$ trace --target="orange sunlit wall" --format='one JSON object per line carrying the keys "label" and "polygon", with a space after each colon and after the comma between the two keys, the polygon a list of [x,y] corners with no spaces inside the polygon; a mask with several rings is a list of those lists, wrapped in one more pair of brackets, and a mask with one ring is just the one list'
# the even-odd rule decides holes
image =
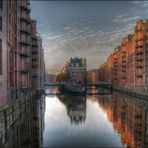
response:
{"label": "orange sunlit wall", "polygon": [[147,147],[148,145],[147,146],[148,143],[146,126],[148,125],[146,124],[147,118],[147,112],[143,104],[139,105],[139,102],[133,101],[135,100],[125,101],[128,99],[123,96],[115,95],[114,96],[113,98],[103,98],[99,100],[99,107],[105,112],[106,112],[108,119],[113,125],[115,131],[119,133],[120,133],[122,143],[127,145],[129,147],[133,147],[131,148],[138,147]]}
{"label": "orange sunlit wall", "polygon": [[148,20],[137,20],[136,25],[134,33],[128,35],[122,39],[121,46],[119,46],[115,48],[113,53],[108,57],[106,62],[99,67],[99,81],[106,81],[112,83],[114,86],[119,87],[127,88],[134,91],[144,94],[148,94],[148,54],[147,50],[148,46]]}

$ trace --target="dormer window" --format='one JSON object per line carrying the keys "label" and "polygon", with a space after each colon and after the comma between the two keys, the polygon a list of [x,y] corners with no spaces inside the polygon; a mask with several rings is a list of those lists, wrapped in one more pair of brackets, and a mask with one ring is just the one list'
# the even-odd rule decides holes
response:
{"label": "dormer window", "polygon": [[76,63],[77,68],[79,65],[79,63]]}

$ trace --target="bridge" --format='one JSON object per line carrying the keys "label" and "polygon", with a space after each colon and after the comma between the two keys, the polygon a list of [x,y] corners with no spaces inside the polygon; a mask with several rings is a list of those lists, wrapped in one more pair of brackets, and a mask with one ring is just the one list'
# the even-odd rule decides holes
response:
{"label": "bridge", "polygon": [[88,83],[87,82],[86,87],[94,87],[92,86],[97,87],[108,88],[112,88],[112,84],[111,83],[107,83],[102,82],[98,83]]}
{"label": "bridge", "polygon": [[[90,87],[94,87],[92,86],[97,87],[108,88],[112,88],[112,84],[111,83],[107,83],[102,82],[98,83],[86,83],[86,88]],[[64,83],[45,83],[45,87],[63,87],[67,84]]]}

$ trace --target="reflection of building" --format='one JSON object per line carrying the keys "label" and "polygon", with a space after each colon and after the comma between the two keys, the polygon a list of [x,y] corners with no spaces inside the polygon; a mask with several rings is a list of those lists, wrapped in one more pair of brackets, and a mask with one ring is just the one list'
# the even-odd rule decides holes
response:
{"label": "reflection of building", "polygon": [[71,58],[68,65],[68,79],[66,89],[70,91],[77,92],[83,92],[85,89],[86,69],[86,59],[81,58],[77,58],[77,57],[75,58]]}
{"label": "reflection of building", "polygon": [[121,134],[121,139],[123,144],[125,144],[130,147],[148,147],[148,130],[147,128],[148,114],[147,110],[148,104],[139,100],[136,100],[132,98],[127,98],[123,96],[116,94],[117,95],[113,95],[113,97],[109,99],[99,99],[99,104],[100,106],[107,114],[109,121],[113,123],[113,126],[116,131]]}
{"label": "reflection of building", "polygon": [[86,99],[84,97],[78,96],[70,96],[66,95],[68,96],[59,96],[59,100],[64,103],[64,106],[65,104],[67,110],[67,114],[70,118],[72,125],[73,123],[75,124],[84,123],[86,118]]}
{"label": "reflection of building", "polygon": [[86,116],[86,99],[85,99],[81,97],[82,98],[72,98],[68,99],[67,113],[71,120],[71,123],[75,123],[76,124],[85,122]]}

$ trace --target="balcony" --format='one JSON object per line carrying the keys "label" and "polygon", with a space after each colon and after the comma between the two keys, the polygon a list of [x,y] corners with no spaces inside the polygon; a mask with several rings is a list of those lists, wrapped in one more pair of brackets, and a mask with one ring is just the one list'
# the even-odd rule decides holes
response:
{"label": "balcony", "polygon": [[38,54],[38,51],[36,50],[32,50],[32,54]]}
{"label": "balcony", "polygon": [[35,75],[32,75],[32,78],[37,78],[37,74],[33,74]]}
{"label": "balcony", "polygon": [[142,78],[143,77],[143,73],[138,73],[135,75],[139,78]]}
{"label": "balcony", "polygon": [[143,37],[139,38],[136,38],[136,42],[141,41],[143,41]]}
{"label": "balcony", "polygon": [[29,68],[22,68],[20,71],[21,74],[27,74],[29,72]]}
{"label": "balcony", "polygon": [[136,63],[136,68],[143,68],[143,63]]}
{"label": "balcony", "polygon": [[125,81],[126,77],[127,76],[122,76],[122,80],[123,78]]}
{"label": "balcony", "polygon": [[24,22],[30,23],[31,22],[30,18],[26,16],[27,17],[20,17],[20,19],[23,23]]}
{"label": "balcony", "polygon": [[126,58],[126,54],[122,54],[122,58]]}
{"label": "balcony", "polygon": [[33,68],[37,68],[37,64],[33,64],[32,67]]}
{"label": "balcony", "polygon": [[38,44],[32,43],[32,47],[38,48]]}
{"label": "balcony", "polygon": [[32,61],[37,61],[39,59],[36,57],[32,57]]}
{"label": "balcony", "polygon": [[126,58],[122,58],[122,63],[126,63]]}
{"label": "balcony", "polygon": [[136,48],[142,48],[143,46],[143,44],[136,44]]}
{"label": "balcony", "polygon": [[20,8],[23,10],[27,11],[27,13],[30,13],[31,10],[30,7],[24,5],[20,5]]}
{"label": "balcony", "polygon": [[24,41],[20,41],[20,45],[25,46],[30,46],[30,45],[29,41],[28,41],[22,40]]}
{"label": "balcony", "polygon": [[122,69],[122,72],[125,73],[126,71],[126,69]]}
{"label": "balcony", "polygon": [[20,30],[21,33],[24,33],[30,35],[31,34],[31,30],[24,27],[23,26]]}
{"label": "balcony", "polygon": [[33,37],[32,35],[32,39],[36,41],[38,40],[38,37],[34,35]]}
{"label": "balcony", "polygon": [[143,56],[138,56],[140,55],[136,56],[135,60],[138,61],[143,61]]}
{"label": "balcony", "polygon": [[124,64],[123,63],[122,68],[126,68],[126,64]]}
{"label": "balcony", "polygon": [[142,30],[142,26],[137,27],[135,28],[135,32],[143,31]]}
{"label": "balcony", "polygon": [[137,48],[139,49],[135,49],[137,50],[135,51],[137,55],[140,54],[144,53],[143,52],[143,48]]}
{"label": "balcony", "polygon": [[21,57],[30,57],[32,55],[27,51],[21,51],[20,54]]}

